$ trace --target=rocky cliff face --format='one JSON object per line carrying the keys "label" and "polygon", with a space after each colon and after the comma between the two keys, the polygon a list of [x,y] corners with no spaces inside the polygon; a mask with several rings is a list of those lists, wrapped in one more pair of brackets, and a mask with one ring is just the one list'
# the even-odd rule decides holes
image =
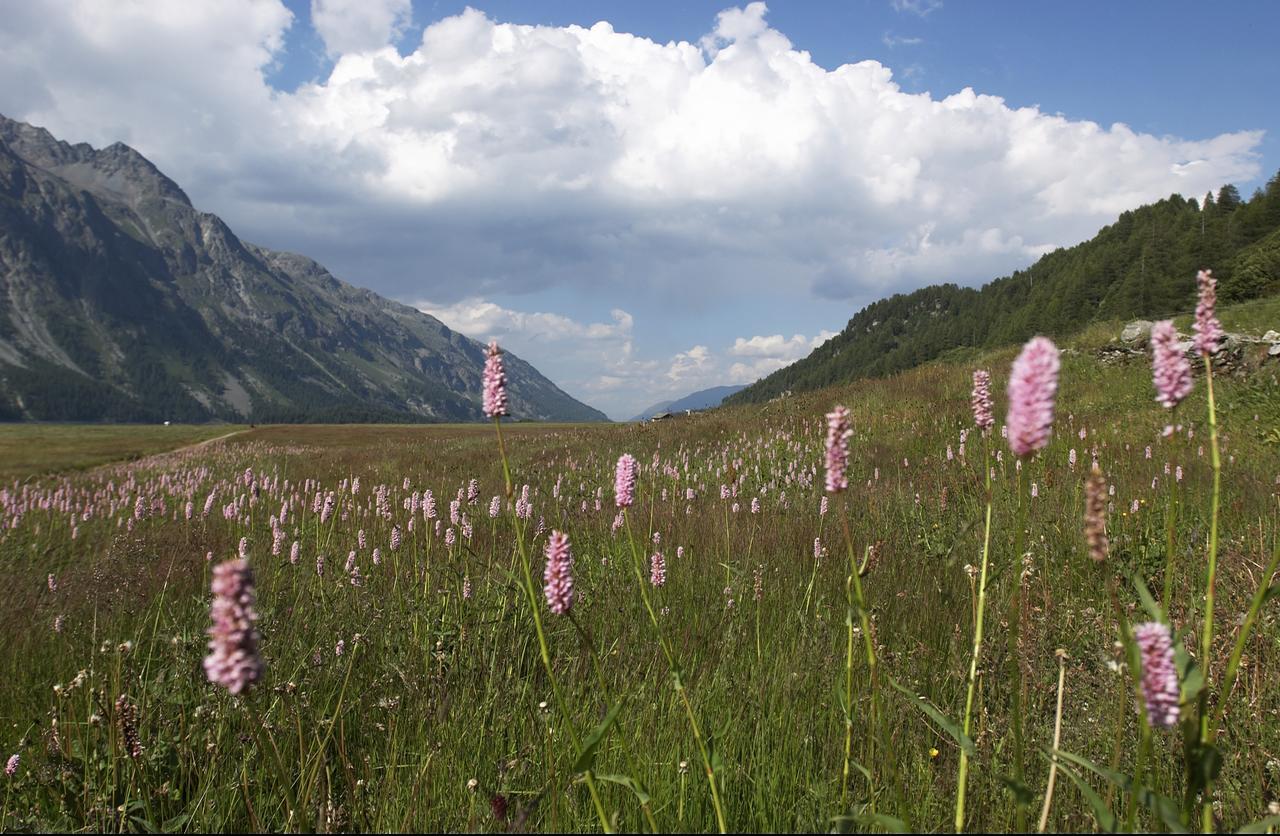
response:
{"label": "rocky cliff face", "polygon": [[[0,418],[57,420],[294,421],[393,420],[479,420],[483,346],[419,311],[342,282],[305,256],[271,251],[242,241],[216,216],[196,210],[182,190],[136,151],[120,143],[101,150],[60,142],[44,130],[0,117]],[[571,398],[524,361],[506,355],[512,415],[526,420],[606,420],[603,414]]]}

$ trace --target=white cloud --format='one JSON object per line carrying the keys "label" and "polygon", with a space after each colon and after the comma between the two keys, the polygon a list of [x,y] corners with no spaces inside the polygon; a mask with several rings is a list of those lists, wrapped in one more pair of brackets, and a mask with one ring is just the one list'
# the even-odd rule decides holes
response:
{"label": "white cloud", "polygon": [[612,323],[580,323],[560,314],[543,312],[523,312],[505,308],[483,299],[469,299],[450,305],[435,305],[429,302],[418,302],[415,307],[437,318],[455,330],[481,340],[502,339],[514,336],[527,341],[629,341],[632,335],[633,317],[625,311],[616,308],[611,311]]}
{"label": "white cloud", "polygon": [[921,37],[895,36],[891,31],[886,31],[882,36],[881,40],[887,47],[892,48],[899,46],[913,46],[922,44],[924,41]]}
{"label": "white cloud", "polygon": [[733,357],[744,358],[728,366],[728,383],[749,383],[805,357],[836,334],[834,331],[824,330],[814,337],[808,338],[801,334],[795,334],[790,339],[778,334],[746,338],[738,337],[726,353]]}
{"label": "white cloud", "polygon": [[330,55],[376,50],[387,45],[404,32],[412,17],[411,0],[311,0],[312,25],[323,40]]}
{"label": "white cloud", "polygon": [[448,306],[419,302],[415,306],[463,334],[484,341],[495,339],[557,382],[563,388],[616,418],[627,418],[654,403],[675,398],[712,386],[751,382],[806,355],[836,334],[826,329],[812,339],[801,334],[739,337],[721,352],[701,343],[658,359],[637,358],[632,349],[634,317],[617,307],[610,312],[611,322],[583,322],[558,313],[517,311],[487,300],[472,298]]}
{"label": "white cloud", "polygon": [[[222,214],[248,239],[308,252],[345,277],[397,296],[455,303],[468,296],[528,293],[556,286],[634,292],[698,313],[721,303],[728,293],[761,294],[807,290],[840,299],[865,299],[888,286],[906,290],[939,277],[973,283],[1025,265],[1046,248],[1082,240],[1122,210],[1177,190],[1193,195],[1256,174],[1260,132],[1241,131],[1203,139],[1159,137],[1006,105],[1002,99],[967,89],[941,99],[903,91],[889,68],[872,60],[824,70],[767,23],[764,3],[724,11],[702,41],[660,44],[598,23],[590,28],[508,25],[472,9],[429,25],[409,55],[384,45],[406,18],[404,2],[318,7],[314,22],[338,56],[330,76],[287,94],[264,83],[293,16],[276,2],[150,3],[105,8],[90,0],[59,0],[39,8],[17,3],[0,22],[0,77],[23,79],[0,90],[0,112],[37,122],[72,140],[129,141],[178,179],[201,205]],[[899,10],[928,15],[937,2],[897,0]]]}
{"label": "white cloud", "polygon": [[894,10],[901,13],[909,13],[914,14],[920,17],[927,17],[929,14],[943,6],[943,0],[891,0],[891,5]]}

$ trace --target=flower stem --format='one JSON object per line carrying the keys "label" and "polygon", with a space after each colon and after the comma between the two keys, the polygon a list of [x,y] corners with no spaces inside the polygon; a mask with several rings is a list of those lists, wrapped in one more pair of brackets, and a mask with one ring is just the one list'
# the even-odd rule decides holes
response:
{"label": "flower stem", "polygon": [[[982,647],[992,513],[992,491],[989,462],[989,442],[984,442],[984,470],[986,501],[984,534],[973,647],[968,676],[968,685],[962,732],[967,736],[971,734],[972,709],[975,695],[977,667]],[[967,752],[962,746],[959,762],[954,826],[957,832],[963,832],[969,760]]]}
{"label": "flower stem", "polygon": [[[1199,696],[1198,715],[1200,719],[1200,734],[1199,739],[1203,757],[1205,748],[1211,746],[1216,735],[1210,728],[1208,698],[1211,673],[1211,658],[1218,544],[1218,522],[1220,498],[1221,468],[1211,359],[1207,354],[1203,356],[1205,365],[1213,481],[1209,539],[1204,622],[1201,643],[1201,661],[1205,686]],[[1213,819],[1211,791],[1212,781],[1208,780],[1203,790],[1202,829],[1206,832],[1212,831]]]}

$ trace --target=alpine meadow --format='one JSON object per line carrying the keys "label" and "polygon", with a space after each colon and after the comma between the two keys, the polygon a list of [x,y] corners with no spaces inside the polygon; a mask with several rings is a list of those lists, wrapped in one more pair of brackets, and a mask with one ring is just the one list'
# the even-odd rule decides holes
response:
{"label": "alpine meadow", "polygon": [[[405,0],[241,0],[124,6],[53,0],[1,19],[0,219],[0,832],[166,832],[1280,832],[1280,173],[1266,90],[1280,82],[1272,5],[1242,3],[1219,19],[1196,7],[1025,9],[1017,22],[991,8],[932,0],[796,7],[602,4],[598,22],[554,3],[486,10]],[[1229,84],[1187,43],[1231,34],[1243,72]]]}

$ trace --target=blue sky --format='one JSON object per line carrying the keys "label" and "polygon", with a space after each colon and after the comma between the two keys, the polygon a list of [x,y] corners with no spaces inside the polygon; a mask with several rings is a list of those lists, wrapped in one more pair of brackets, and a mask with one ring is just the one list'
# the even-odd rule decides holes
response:
{"label": "blue sky", "polygon": [[219,213],[246,240],[312,255],[344,279],[420,307],[476,338],[497,337],[576,396],[623,419],[650,403],[708,386],[747,381],[802,356],[876,297],[938,281],[978,284],[1087,237],[1122,210],[1176,191],[1192,196],[1234,181],[1246,195],[1280,169],[1279,60],[1280,3],[987,3],[927,0],[853,0],[841,3],[492,3],[266,0],[118,5],[58,0],[39,7],[9,7],[0,35],[0,110],[74,141],[129,142],[182,184],[198,207]]}

